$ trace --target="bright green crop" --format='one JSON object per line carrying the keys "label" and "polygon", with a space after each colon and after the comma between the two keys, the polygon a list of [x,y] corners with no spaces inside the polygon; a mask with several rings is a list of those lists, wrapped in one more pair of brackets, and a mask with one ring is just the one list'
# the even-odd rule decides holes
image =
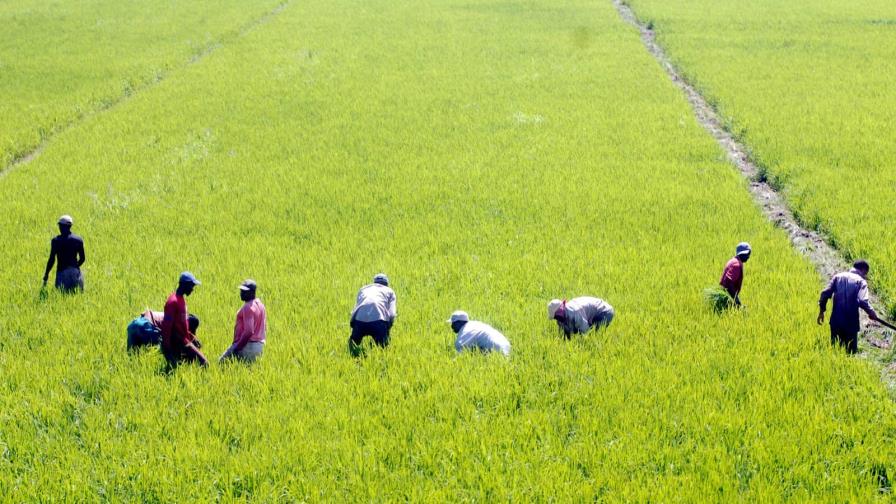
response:
{"label": "bright green crop", "polygon": [[[689,106],[609,2],[357,1],[310,0],[290,3],[282,12],[198,62],[55,137],[39,157],[0,178],[0,237],[7,252],[0,261],[0,296],[8,302],[0,317],[0,495],[11,501],[484,501],[868,501],[880,497],[880,472],[895,474],[894,406],[873,365],[832,350],[814,319],[820,278],[752,204],[743,180],[693,118]],[[125,324],[146,307],[160,309],[183,269],[204,281],[187,303],[203,320],[198,334],[212,359],[229,346],[241,279],[255,278],[270,318],[266,354],[255,366],[184,367],[165,377],[159,353],[125,354]],[[383,270],[399,297],[391,347],[354,360],[347,351],[348,319],[357,289]],[[57,216],[70,212],[87,246],[84,295],[39,297],[39,285]],[[609,329],[566,343],[545,316],[547,300],[585,294],[603,296],[617,311]],[[455,355],[446,317],[457,308],[502,330],[513,346],[512,356]],[[753,245],[742,298],[748,309],[715,314],[702,298],[742,239]]]}
{"label": "bright green crop", "polygon": [[640,18],[653,21],[659,40],[688,76],[717,106],[731,126],[766,169],[769,180],[783,189],[790,205],[806,226],[822,229],[848,258],[867,257],[872,264],[872,282],[896,315],[896,229],[893,225],[894,189],[896,185],[896,123],[893,118],[896,100],[896,3],[889,0],[863,0],[859,2],[816,0],[781,2],[766,0],[634,0],[630,1]]}
{"label": "bright green crop", "polygon": [[86,116],[106,108],[181,69],[207,52],[230,41],[243,29],[279,4],[274,0],[233,1],[151,1],[83,0],[76,2],[52,2],[33,0],[17,0],[0,3],[0,151],[0,172],[12,161],[26,155],[55,133]]}

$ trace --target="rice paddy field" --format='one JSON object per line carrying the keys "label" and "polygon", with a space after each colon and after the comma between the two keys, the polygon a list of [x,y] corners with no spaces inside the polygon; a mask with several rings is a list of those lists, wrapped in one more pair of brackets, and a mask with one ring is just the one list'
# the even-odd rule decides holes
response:
{"label": "rice paddy field", "polygon": [[[896,467],[896,407],[875,363],[831,349],[826,328],[815,325],[817,295],[825,279],[756,208],[741,176],[693,117],[690,106],[609,1],[404,0],[178,3],[151,0],[137,5],[88,1],[0,33],[0,87],[6,159],[18,158],[43,141],[39,154],[0,173],[0,235],[7,251],[0,263],[0,295],[8,302],[0,317],[0,494],[5,501],[138,502],[638,501],[887,501]],[[265,355],[254,365],[183,366],[167,375],[158,351],[125,352],[125,326],[147,307],[159,310],[184,269],[203,281],[186,303],[201,319],[203,350],[214,360],[230,345],[240,280],[253,277],[269,313]],[[398,315],[389,348],[354,358],[348,353],[349,317],[357,290],[382,270],[398,295]],[[86,244],[86,291],[79,295],[41,294],[40,282],[58,215],[69,213]],[[544,312],[548,299],[596,294],[614,305],[617,316],[608,329],[566,342]],[[446,317],[457,308],[500,329],[512,343],[512,356],[456,354]],[[740,240],[753,245],[740,310],[715,314],[702,299]],[[83,93],[37,83],[24,68],[32,64],[48,79],[68,79],[69,49],[82,55]],[[91,44],[81,21],[117,18],[105,44]],[[19,0],[0,6],[3,19],[24,19],[39,7]],[[114,83],[165,68],[125,97]],[[795,134],[768,109],[765,137]],[[74,113],[105,89],[110,102],[88,114]],[[688,68],[702,57],[669,44]],[[712,95],[740,96],[721,79]],[[868,201],[868,211],[886,213],[883,201]],[[714,16],[695,1],[691,16]],[[188,40],[211,41],[198,55]],[[762,12],[766,2],[737,3]],[[829,4],[800,0],[809,9]]]}
{"label": "rice paddy field", "polygon": [[825,231],[846,257],[867,257],[873,266],[872,278],[892,313],[896,315],[896,229],[893,225],[894,190],[896,186],[896,145],[894,141],[896,94],[896,3],[888,0],[779,2],[760,0],[743,2],[702,0],[630,0],[631,5],[641,19],[652,22],[660,42],[691,81],[718,106],[733,132],[749,145],[772,183],[783,190],[793,210],[806,226]]}

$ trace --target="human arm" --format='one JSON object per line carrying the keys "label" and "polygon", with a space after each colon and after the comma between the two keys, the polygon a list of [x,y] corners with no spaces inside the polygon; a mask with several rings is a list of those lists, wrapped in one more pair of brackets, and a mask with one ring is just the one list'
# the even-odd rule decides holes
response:
{"label": "human arm", "polygon": [[46,285],[50,272],[54,266],[57,253],[55,240],[51,242],[51,249],[48,261],[46,266],[45,273],[43,277],[43,284]]}
{"label": "human arm", "polygon": [[397,300],[393,291],[390,296],[388,308],[388,312],[389,318],[388,322],[390,329],[394,321],[397,316]]}
{"label": "human arm", "polygon": [[557,324],[558,328],[562,331],[565,337],[568,338],[571,336],[572,330],[567,322],[566,318],[559,318],[555,317],[554,320]]}
{"label": "human arm", "polygon": [[871,305],[867,284],[863,282],[857,294],[858,298],[858,305],[868,316],[870,320],[877,322],[889,328],[896,330],[896,327],[881,319]]}
{"label": "human arm", "polygon": [[[177,335],[182,338],[182,342],[184,346],[192,345],[194,337],[189,328],[188,317],[185,301],[181,298],[178,298],[172,308],[172,336]],[[169,311],[169,306],[166,306],[166,316]]]}
{"label": "human arm", "polygon": [[896,326],[893,325],[881,318],[880,317],[869,303],[860,303],[860,307],[865,311],[869,318],[869,319],[882,325],[892,330],[896,330]]}
{"label": "human arm", "polygon": [[83,241],[81,241],[76,252],[77,258],[77,265],[79,269],[82,266],[86,260],[86,257],[84,249]]}
{"label": "human arm", "polygon": [[242,350],[250,340],[256,330],[257,318],[252,311],[244,307],[238,312],[236,322],[235,322],[233,343],[226,351],[222,359]]}
{"label": "human arm", "polygon": [[206,367],[209,365],[208,360],[201,350],[195,346],[192,342],[185,344],[185,351],[190,354],[191,354],[199,361],[201,366]]}
{"label": "human arm", "polygon": [[828,302],[833,295],[836,287],[836,282],[837,278],[835,275],[831,280],[826,288],[821,292],[819,302],[819,311],[817,319],[817,322],[820,326],[824,321],[824,316]]}
{"label": "human arm", "polygon": [[361,306],[364,299],[364,290],[363,288],[359,290],[356,299],[356,303],[350,314],[350,327],[354,330],[356,320],[356,316],[358,311]]}

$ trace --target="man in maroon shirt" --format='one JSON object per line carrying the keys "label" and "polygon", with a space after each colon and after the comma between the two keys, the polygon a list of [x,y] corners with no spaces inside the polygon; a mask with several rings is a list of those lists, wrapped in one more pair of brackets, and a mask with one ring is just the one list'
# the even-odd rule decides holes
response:
{"label": "man in maroon shirt", "polygon": [[184,272],[180,276],[178,289],[168,297],[164,309],[164,316],[161,326],[162,337],[161,350],[167,361],[170,369],[176,368],[180,362],[197,362],[204,367],[209,364],[206,358],[195,344],[195,337],[189,329],[188,314],[184,296],[189,296],[200,283],[192,273]]}
{"label": "man in maroon shirt", "polygon": [[737,245],[735,257],[728,261],[726,265],[719,283],[727,292],[734,302],[736,306],[741,307],[741,302],[738,295],[741,290],[743,279],[743,263],[750,259],[751,249],[749,243],[743,242]]}

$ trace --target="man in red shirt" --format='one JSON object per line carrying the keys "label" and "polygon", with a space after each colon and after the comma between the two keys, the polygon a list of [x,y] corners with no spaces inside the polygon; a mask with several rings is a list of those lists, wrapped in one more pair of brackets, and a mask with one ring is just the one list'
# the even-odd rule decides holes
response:
{"label": "man in red shirt", "polygon": [[750,259],[751,249],[749,243],[743,242],[737,245],[735,257],[728,261],[726,265],[719,283],[727,292],[734,302],[736,306],[741,307],[741,302],[738,296],[741,290],[743,279],[743,263]]}
{"label": "man in red shirt", "polygon": [[164,309],[164,315],[161,326],[162,337],[161,350],[167,361],[170,369],[176,368],[181,362],[197,362],[204,367],[209,364],[206,358],[195,344],[195,337],[189,329],[188,314],[184,296],[189,296],[200,283],[192,273],[184,272],[180,276],[178,289],[168,297]]}

